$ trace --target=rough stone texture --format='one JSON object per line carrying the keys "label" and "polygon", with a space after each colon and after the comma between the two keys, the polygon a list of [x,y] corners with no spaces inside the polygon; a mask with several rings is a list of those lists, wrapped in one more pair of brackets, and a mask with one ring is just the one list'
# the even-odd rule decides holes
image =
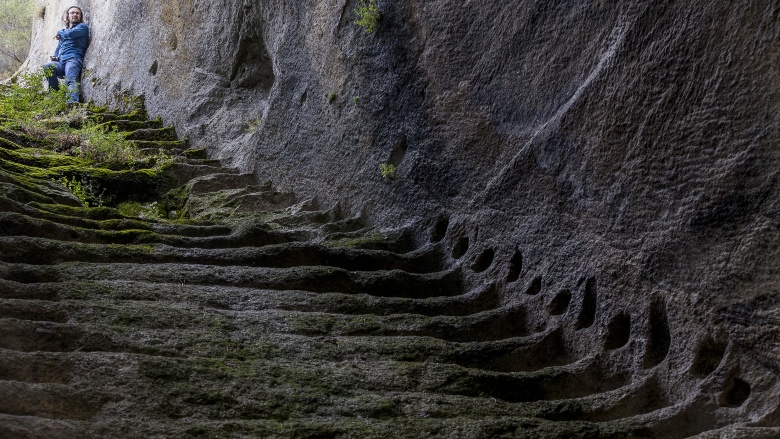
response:
{"label": "rough stone texture", "polygon": [[[88,56],[84,95],[99,102],[117,102],[121,92],[145,95],[147,108],[212,155],[302,198],[315,196],[324,203],[340,200],[343,208],[381,226],[416,225],[415,239],[422,243],[430,229],[442,236],[447,257],[468,267],[463,278],[468,289],[494,283],[502,304],[525,308],[529,329],[559,328],[567,359],[598,355],[602,378],[616,375],[652,396],[644,415],[681,438],[702,433],[760,437],[752,428],[780,425],[780,273],[780,130],[780,2],[549,1],[481,2],[441,0],[379,1],[384,17],[379,32],[368,36],[352,23],[353,1],[104,1],[84,1],[94,40]],[[40,63],[52,45],[54,20],[69,3],[48,1],[44,19],[37,21],[30,60]],[[379,163],[398,164],[397,179],[387,182],[379,178]],[[593,418],[616,419],[637,414],[629,403],[624,411],[607,411]]]}

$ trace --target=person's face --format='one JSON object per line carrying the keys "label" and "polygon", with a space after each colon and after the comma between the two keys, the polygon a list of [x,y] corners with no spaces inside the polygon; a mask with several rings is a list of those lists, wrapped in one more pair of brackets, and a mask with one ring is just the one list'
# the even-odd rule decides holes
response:
{"label": "person's face", "polygon": [[68,17],[71,24],[79,24],[82,20],[82,14],[80,10],[76,8],[72,8],[68,10]]}

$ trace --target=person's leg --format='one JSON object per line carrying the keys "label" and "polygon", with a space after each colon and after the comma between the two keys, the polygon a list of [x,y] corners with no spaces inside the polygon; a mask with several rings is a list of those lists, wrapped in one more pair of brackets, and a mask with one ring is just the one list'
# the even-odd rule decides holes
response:
{"label": "person's leg", "polygon": [[68,103],[78,103],[80,98],[79,84],[83,61],[77,58],[73,58],[64,62],[64,74],[69,91],[68,96]]}
{"label": "person's leg", "polygon": [[65,71],[61,62],[50,62],[43,66],[45,76],[48,83],[49,88],[55,90],[59,90],[59,78],[65,76]]}

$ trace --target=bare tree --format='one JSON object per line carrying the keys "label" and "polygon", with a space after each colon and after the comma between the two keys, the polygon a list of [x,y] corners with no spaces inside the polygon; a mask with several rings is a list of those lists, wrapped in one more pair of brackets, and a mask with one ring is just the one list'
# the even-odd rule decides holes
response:
{"label": "bare tree", "polygon": [[0,0],[0,77],[6,77],[12,74],[22,63],[28,54],[30,43],[34,4],[33,0]]}

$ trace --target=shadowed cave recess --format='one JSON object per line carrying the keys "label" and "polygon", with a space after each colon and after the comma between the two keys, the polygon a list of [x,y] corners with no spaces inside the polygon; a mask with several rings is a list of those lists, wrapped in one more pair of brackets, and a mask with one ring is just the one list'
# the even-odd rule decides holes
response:
{"label": "shadowed cave recess", "polygon": [[[129,117],[148,125],[145,140],[167,142],[178,157],[158,195],[176,198],[180,221],[131,218],[111,210],[80,209],[69,195],[43,181],[33,184],[14,177],[13,165],[4,165],[0,283],[0,437],[151,437],[780,438],[780,127],[780,1],[721,2],[603,1],[377,1],[382,17],[377,32],[367,33],[354,23],[356,0],[82,1],[93,39],[85,61],[84,96],[118,111],[86,116],[124,128]],[[37,0],[30,65],[43,64],[60,14],[71,2]],[[144,96],[145,113],[129,116],[118,109],[124,95]],[[395,176],[383,179],[379,165],[394,165]],[[167,131],[146,117],[173,125]]]}

